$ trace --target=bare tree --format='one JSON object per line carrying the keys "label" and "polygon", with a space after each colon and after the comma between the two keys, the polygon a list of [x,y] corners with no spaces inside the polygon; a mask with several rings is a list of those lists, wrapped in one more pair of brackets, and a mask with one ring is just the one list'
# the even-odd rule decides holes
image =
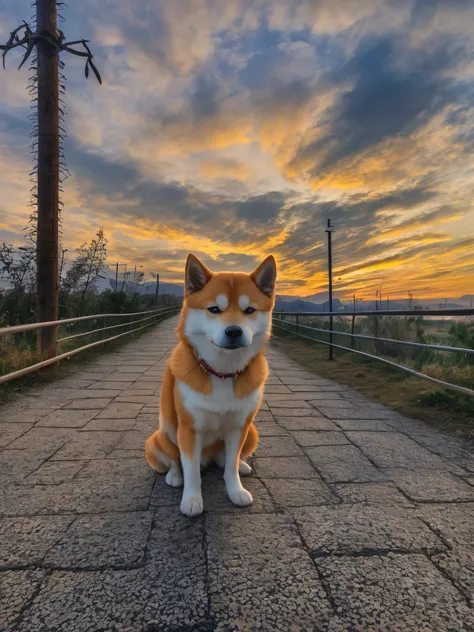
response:
{"label": "bare tree", "polygon": [[33,292],[35,287],[36,267],[36,248],[32,245],[16,248],[12,245],[4,242],[0,246],[0,278],[5,278],[11,285],[16,294],[20,294],[26,292]]}
{"label": "bare tree", "polygon": [[107,247],[108,241],[105,236],[102,227],[97,232],[95,239],[92,239],[90,243],[85,242],[77,250],[78,255],[71,267],[67,272],[64,282],[64,288],[67,293],[81,293],[80,301],[83,302],[87,292],[94,288],[94,286],[98,279],[105,278],[104,272],[106,271]]}

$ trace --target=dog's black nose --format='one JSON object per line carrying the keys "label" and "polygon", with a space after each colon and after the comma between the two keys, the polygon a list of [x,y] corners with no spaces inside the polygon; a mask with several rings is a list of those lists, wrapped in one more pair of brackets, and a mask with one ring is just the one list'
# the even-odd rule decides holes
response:
{"label": "dog's black nose", "polygon": [[225,330],[225,334],[230,338],[238,338],[242,336],[243,332],[242,328],[238,326],[232,325],[234,326],[228,326]]}

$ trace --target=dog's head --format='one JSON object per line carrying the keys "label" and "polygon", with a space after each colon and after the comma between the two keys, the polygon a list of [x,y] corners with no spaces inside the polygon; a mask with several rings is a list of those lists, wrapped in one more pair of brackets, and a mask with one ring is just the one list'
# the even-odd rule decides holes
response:
{"label": "dog's head", "polygon": [[267,257],[251,274],[237,273],[213,273],[195,256],[191,254],[187,257],[185,276],[185,298],[181,331],[196,349],[201,357],[211,364],[220,358],[234,365],[241,365],[244,360],[248,361],[268,339],[271,327],[271,312],[273,307],[276,276],[276,264],[273,256]]}

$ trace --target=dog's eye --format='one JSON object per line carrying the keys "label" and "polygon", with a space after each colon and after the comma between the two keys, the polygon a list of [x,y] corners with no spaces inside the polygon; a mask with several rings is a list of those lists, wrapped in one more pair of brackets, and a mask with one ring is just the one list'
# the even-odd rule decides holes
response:
{"label": "dog's eye", "polygon": [[209,307],[208,310],[210,313],[217,314],[221,313],[221,311],[218,306],[211,306],[213,307]]}
{"label": "dog's eye", "polygon": [[255,308],[251,307],[247,307],[244,311],[245,314],[252,314],[256,311]]}

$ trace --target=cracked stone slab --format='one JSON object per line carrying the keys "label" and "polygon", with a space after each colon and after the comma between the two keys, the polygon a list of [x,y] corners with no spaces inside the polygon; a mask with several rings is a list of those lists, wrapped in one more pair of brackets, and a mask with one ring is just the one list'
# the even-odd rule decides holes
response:
{"label": "cracked stone slab", "polygon": [[123,479],[102,481],[98,486],[97,481],[90,479],[80,479],[56,485],[15,486],[0,487],[0,517],[25,516],[70,513],[100,513],[118,511],[142,511],[147,509],[153,482],[151,478],[145,485],[143,480]]}
{"label": "cracked stone slab", "polygon": [[259,410],[255,419],[255,423],[257,424],[260,422],[269,421],[273,421],[274,419],[273,415],[267,410]]}
{"label": "cracked stone slab", "polygon": [[366,419],[362,420],[346,419],[334,418],[332,421],[344,431],[367,431],[390,432],[394,432],[393,428],[389,426],[380,420],[370,420]]}
{"label": "cracked stone slab", "polygon": [[96,418],[111,419],[124,419],[135,418],[143,407],[145,403],[112,403],[105,407],[102,411]]}
{"label": "cracked stone slab", "polygon": [[284,394],[288,393],[291,394],[292,392],[288,387],[282,384],[271,384],[267,383],[266,385],[265,383],[264,393],[267,394]]}
{"label": "cracked stone slab", "polygon": [[298,479],[319,478],[319,476],[306,457],[256,457],[254,461],[257,476],[264,479],[271,478],[291,478]]}
{"label": "cracked stone slab", "polygon": [[393,412],[386,408],[384,411],[368,409],[362,409],[358,407],[345,409],[327,406],[323,406],[321,403],[317,404],[318,410],[331,419],[341,419],[364,420],[382,420],[387,419],[393,416]]}
{"label": "cracked stone slab", "polygon": [[155,473],[146,462],[144,455],[143,450],[139,458],[123,459],[119,458],[115,459],[93,460],[88,462],[86,466],[81,469],[77,476],[77,480],[86,479],[90,479],[98,481],[107,480],[115,481],[121,478],[129,480],[131,478],[136,479],[138,483],[141,481],[146,484],[154,480]]}
{"label": "cracked stone slab", "polygon": [[175,488],[166,484],[164,474],[157,474],[154,483],[149,502],[150,507],[174,507],[178,512],[182,496],[183,490],[182,488]]}
{"label": "cracked stone slab", "polygon": [[424,555],[390,555],[385,557],[374,556],[370,557],[331,558],[316,560],[317,566],[326,582],[331,586],[331,593],[338,608],[339,614],[344,624],[338,629],[342,630],[388,632],[418,632],[422,630],[437,632],[468,632],[474,624],[473,612],[466,605],[464,599],[454,587]]}
{"label": "cracked stone slab", "polygon": [[255,425],[258,431],[259,437],[278,436],[283,436],[288,435],[288,431],[280,426],[275,422],[271,421],[267,421],[263,422],[257,421]]}
{"label": "cracked stone slab", "polygon": [[414,508],[416,506],[400,492],[393,483],[364,483],[352,484],[349,483],[345,484],[337,484],[331,485],[331,489],[346,503],[364,503],[376,505],[399,506]]}
{"label": "cracked stone slab", "polygon": [[138,567],[144,560],[144,556],[153,517],[150,512],[128,512],[126,513],[108,513],[104,515],[94,515],[78,516],[61,539],[47,553],[42,563],[43,567],[65,569],[69,568],[89,570],[100,569],[116,569]]}
{"label": "cracked stone slab", "polygon": [[[235,507],[228,498],[223,477],[223,471],[213,468],[203,473],[202,482],[202,489],[205,512],[223,512],[240,514],[255,513],[275,513],[275,505],[264,484],[258,479],[252,476],[248,477],[242,477],[242,484],[253,496],[254,501],[249,507]],[[178,501],[176,507],[180,506]]]}
{"label": "cracked stone slab", "polygon": [[277,404],[266,401],[275,418],[280,417],[282,418],[287,417],[322,417],[321,413],[320,413],[304,401],[292,402],[287,402],[285,406],[283,402]]}
{"label": "cracked stone slab", "polygon": [[0,522],[0,570],[24,567],[31,565],[38,565],[49,549],[54,546],[72,522],[73,518],[65,516],[45,516],[41,517],[3,518]]}
{"label": "cracked stone slab", "polygon": [[334,612],[312,562],[303,548],[296,529],[288,517],[272,515],[239,515],[213,514],[206,518],[211,612],[214,617],[216,632],[222,632],[233,629],[282,631],[295,630],[328,630]]}
{"label": "cracked stone slab", "polygon": [[121,433],[117,432],[94,431],[88,432],[75,433],[70,441],[64,445],[52,456],[52,460],[83,460],[104,458],[114,449],[121,438]]}
{"label": "cracked stone slab", "polygon": [[143,427],[143,428],[136,427],[134,431],[124,432],[121,437],[117,444],[115,445],[115,449],[120,450],[142,450],[142,454],[144,454],[144,448],[145,442],[149,435],[150,434],[147,428]]}
{"label": "cracked stone slab", "polygon": [[385,468],[394,468],[398,467],[440,470],[446,469],[447,467],[443,460],[438,456],[433,454],[408,437],[404,435],[397,433],[357,432],[348,432],[349,437],[378,467]]}
{"label": "cracked stone slab", "polygon": [[84,426],[97,414],[98,410],[77,410],[59,409],[61,410],[54,411],[48,414],[39,421],[37,422],[36,427],[51,427],[78,428]]}
{"label": "cracked stone slab", "polygon": [[135,418],[131,419],[106,419],[96,418],[87,423],[81,430],[86,432],[93,431],[109,431],[114,432],[129,431],[135,428],[137,421]]}
{"label": "cracked stone slab", "polygon": [[372,464],[355,446],[350,445],[330,446],[325,446],[304,448],[306,453],[315,467],[324,479],[329,483],[346,482],[373,482],[385,480],[386,476],[376,468]]}
{"label": "cracked stone slab", "polygon": [[47,412],[46,410],[42,411],[34,410],[24,410],[16,411],[14,410],[8,411],[8,409],[3,409],[0,413],[0,423],[17,423],[32,424],[40,420]]}
{"label": "cracked stone slab", "polygon": [[276,422],[284,428],[290,431],[308,430],[317,431],[338,431],[339,429],[333,422],[325,418],[316,416],[300,417],[283,417],[279,415],[275,415]]}
{"label": "cracked stone slab", "polygon": [[154,525],[150,535],[146,565],[143,571],[143,578],[148,587],[147,594],[146,614],[149,628],[153,632],[168,632],[172,630],[186,630],[200,632],[213,632],[214,628],[209,608],[205,545],[206,539],[203,517],[191,520],[182,515],[177,507],[175,511],[168,508],[158,509],[154,516]]}
{"label": "cracked stone slab", "polygon": [[433,558],[436,564],[445,571],[455,584],[471,602],[474,606],[474,503],[446,503],[433,505],[427,504],[420,506],[417,510],[417,515],[425,522],[450,546],[451,550]]}
{"label": "cracked stone slab", "polygon": [[106,407],[113,400],[110,398],[96,398],[94,399],[74,399],[62,409],[65,410],[74,409],[79,410],[100,410]]}
{"label": "cracked stone slab", "polygon": [[461,479],[444,470],[444,471],[427,470],[396,468],[386,469],[387,475],[404,493],[414,501],[448,502],[459,501],[470,501],[474,502],[474,488]]}
{"label": "cracked stone slab", "polygon": [[9,450],[15,450],[30,451],[42,454],[45,459],[49,457],[70,439],[74,431],[63,428],[33,427],[20,437],[7,446]]}
{"label": "cracked stone slab", "polygon": [[46,457],[42,454],[31,451],[26,452],[18,450],[5,450],[0,453],[0,484],[5,485],[14,483],[23,479],[29,474],[39,467]]}
{"label": "cracked stone slab", "polygon": [[18,622],[23,610],[28,603],[34,596],[39,587],[44,575],[44,571],[38,570],[12,570],[8,571],[0,572],[0,630],[7,632],[13,629]]}
{"label": "cracked stone slab", "polygon": [[39,593],[25,612],[21,624],[21,632],[37,632],[41,630],[53,630],[57,632],[88,632],[101,630],[105,631],[130,632],[144,629],[146,621],[144,585],[142,579],[142,570],[130,570],[132,571],[86,572],[55,571],[44,579]]}
{"label": "cracked stone slab", "polygon": [[15,440],[27,432],[31,428],[33,424],[27,423],[0,423],[0,448],[7,446]]}
{"label": "cracked stone slab", "polygon": [[438,568],[451,579],[453,583],[465,597],[471,607],[474,607],[474,548],[460,547],[456,546],[453,550],[434,556],[431,558]]}
{"label": "cracked stone slab", "polygon": [[322,431],[295,431],[291,433],[297,444],[303,447],[313,447],[325,445],[339,445],[350,444],[349,441],[342,432]]}
{"label": "cracked stone slab", "polygon": [[411,552],[438,553],[446,550],[446,546],[411,510],[393,506],[390,512],[382,512],[379,506],[355,504],[351,505],[344,504],[337,506],[324,506],[290,510],[299,525],[303,539],[315,557],[333,554],[356,554],[369,555],[390,552]]}
{"label": "cracked stone slab", "polygon": [[134,383],[131,381],[118,381],[120,380],[112,381],[104,379],[95,383],[93,387],[94,390],[111,390],[115,391],[117,389],[125,389],[130,387]]}
{"label": "cracked stone slab", "polygon": [[292,437],[289,435],[286,436],[260,437],[256,453],[257,456],[263,457],[298,456],[303,456],[303,452]]}
{"label": "cracked stone slab", "polygon": [[334,495],[326,484],[321,479],[265,479],[265,485],[269,491],[274,501],[279,508],[314,506],[325,504],[340,503],[339,499]]}
{"label": "cracked stone slab", "polygon": [[32,485],[43,485],[58,484],[72,480],[85,465],[88,461],[47,461],[21,481],[17,481],[17,484]]}

